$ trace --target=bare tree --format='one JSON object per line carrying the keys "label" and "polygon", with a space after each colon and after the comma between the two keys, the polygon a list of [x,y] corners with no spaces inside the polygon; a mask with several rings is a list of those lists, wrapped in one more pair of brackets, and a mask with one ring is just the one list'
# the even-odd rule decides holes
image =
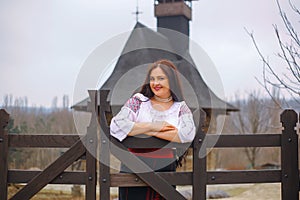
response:
{"label": "bare tree", "polygon": [[[268,99],[264,99],[260,98],[259,92],[252,92],[249,97],[243,100],[238,96],[235,104],[241,111],[233,114],[232,114],[234,129],[240,134],[256,134],[272,132],[278,127],[279,120],[276,124],[277,119],[275,119],[271,116],[279,115],[280,109],[277,105]],[[258,155],[260,154],[261,148],[257,147],[248,147],[243,149],[249,162],[251,168],[257,167],[257,163]]]}
{"label": "bare tree", "polygon": [[57,105],[58,99],[56,95],[52,100],[52,103],[51,108],[53,109],[57,109]]}
{"label": "bare tree", "polygon": [[[299,19],[295,22],[291,22],[290,18],[282,7],[278,0],[276,0],[280,15],[282,21],[284,25],[284,30],[279,30],[278,25],[273,25],[277,41],[279,46],[279,50],[276,54],[279,59],[284,62],[284,66],[279,66],[281,69],[285,67],[287,73],[278,72],[275,65],[270,63],[268,59],[261,51],[254,37],[253,33],[248,32],[259,55],[262,60],[263,64],[263,82],[260,82],[272,98],[271,88],[276,87],[287,91],[296,99],[300,97],[300,64],[299,66],[300,58],[300,39],[298,35],[297,31],[300,31],[299,27],[300,21],[300,12],[298,8],[289,0],[289,6],[292,11],[289,15],[295,15]],[[288,32],[283,37],[281,32]]]}
{"label": "bare tree", "polygon": [[13,95],[11,94],[8,95],[7,93],[5,96],[4,94],[3,101],[3,107],[6,108],[14,106],[13,105],[12,101],[13,103]]}
{"label": "bare tree", "polygon": [[63,109],[68,109],[69,105],[69,99],[68,95],[63,95]]}

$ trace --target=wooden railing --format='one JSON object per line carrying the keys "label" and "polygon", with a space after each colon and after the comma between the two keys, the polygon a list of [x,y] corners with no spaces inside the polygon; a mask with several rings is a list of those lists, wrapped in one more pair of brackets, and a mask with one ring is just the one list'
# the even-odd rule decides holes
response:
{"label": "wooden railing", "polygon": [[[17,134],[19,135],[8,134],[5,128],[9,119],[8,113],[4,110],[0,110],[0,181],[0,199],[4,200],[8,198],[8,183],[27,183],[24,187],[11,197],[11,200],[23,200],[30,199],[44,187],[48,184],[80,184],[86,186],[86,199],[96,199],[96,184],[97,180],[96,171],[96,153],[98,140],[97,137],[97,114],[93,112],[93,116],[89,126],[87,129],[87,134],[83,136],[75,135],[77,134],[71,135],[25,135]],[[24,170],[8,169],[8,152],[9,148],[69,148],[67,151],[42,171],[34,171]],[[70,172],[72,171],[63,171],[83,156],[85,156],[86,162],[86,171]],[[94,94],[96,93],[90,92],[90,97],[95,99]],[[94,107],[95,112],[95,104],[90,103],[90,107]]]}
{"label": "wooden railing", "polygon": [[[202,200],[206,199],[206,186],[214,184],[264,183],[268,183],[281,182],[281,200],[299,200],[299,194],[298,143],[298,137],[296,127],[298,121],[298,117],[296,112],[292,110],[285,110],[281,115],[281,120],[283,129],[282,134],[232,135],[207,135],[199,128],[195,138],[191,146],[193,154],[193,168],[192,172],[156,172],[150,171],[146,173],[138,173],[139,169],[148,168],[137,157],[127,151],[128,148],[187,148],[186,144],[170,143],[166,141],[155,138],[137,138],[129,137],[121,143],[115,139],[109,136],[109,129],[107,120],[107,113],[111,113],[109,102],[106,102],[108,91],[100,91],[100,118],[102,130],[101,135],[102,141],[110,140],[110,142],[105,142],[105,146],[102,146],[102,156],[106,157],[105,164],[100,164],[100,199],[109,199],[110,195],[109,190],[110,187],[119,187],[150,186],[159,193],[166,199],[185,199],[181,194],[172,187],[172,185],[191,185],[193,188],[193,200]],[[281,170],[275,170],[217,171],[207,171],[206,166],[206,156],[199,157],[200,150],[204,150],[204,155],[208,148],[239,148],[242,147],[277,147],[281,148]],[[110,152],[124,164],[135,173],[120,173],[110,174],[108,165]]]}
{"label": "wooden railing", "polygon": [[[89,106],[92,116],[90,125],[85,136],[73,135],[9,135],[5,129],[9,116],[3,109],[0,112],[0,200],[8,198],[7,191],[9,183],[28,183],[10,199],[29,199],[48,184],[81,184],[86,186],[86,199],[91,200],[96,199],[96,185],[97,181],[96,162],[97,148],[100,147],[99,164],[99,181],[100,189],[99,194],[101,200],[110,200],[110,187],[150,186],[167,199],[175,200],[186,199],[171,185],[191,185],[193,189],[193,200],[206,200],[206,186],[213,184],[262,183],[270,183],[277,182],[281,183],[281,200],[299,200],[298,140],[296,125],[299,119],[297,113],[292,110],[286,110],[280,115],[283,128],[282,134],[236,135],[207,135],[199,128],[193,143],[189,144],[168,143],[156,138],[137,138],[129,137],[121,143],[110,136],[107,116],[111,111],[107,99],[108,91],[90,91],[91,102]],[[206,157],[199,156],[200,149],[205,151],[210,147],[218,148],[261,147],[279,147],[281,151],[281,169],[275,170],[231,171],[206,171]],[[165,148],[166,147],[191,148],[193,157],[193,170],[189,172],[155,172],[150,170],[146,173],[137,173],[149,167],[133,154],[127,151],[128,148]],[[64,154],[42,171],[31,171],[8,169],[8,150],[13,147],[64,148],[69,148]],[[110,157],[111,153],[135,173],[110,173]],[[78,172],[63,171],[74,162],[86,154],[86,171]],[[100,95],[100,107],[98,103],[98,95]],[[100,129],[100,138],[96,136]],[[101,125],[101,130],[98,125],[99,121]]]}

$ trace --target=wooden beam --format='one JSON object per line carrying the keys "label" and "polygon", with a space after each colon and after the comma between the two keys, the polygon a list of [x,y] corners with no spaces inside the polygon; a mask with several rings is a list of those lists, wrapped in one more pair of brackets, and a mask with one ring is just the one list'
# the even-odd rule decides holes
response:
{"label": "wooden beam", "polygon": [[[281,134],[258,134],[236,135],[218,135],[206,134],[203,140],[206,144],[206,148],[227,148],[250,147],[281,147]],[[192,144],[186,143],[171,143],[166,147],[166,142],[163,140],[154,137],[142,138],[131,137],[127,137],[121,144],[128,148],[167,148],[171,145],[176,148],[187,148]],[[112,143],[117,146],[121,145],[118,140],[112,139]]]}
{"label": "wooden beam", "polygon": [[46,134],[25,135],[21,134],[15,135],[10,134],[9,137],[9,147],[19,147],[44,148],[68,148],[70,147],[76,142],[80,139],[80,136],[76,134],[64,135],[44,135]]}
{"label": "wooden beam", "polygon": [[[272,183],[281,182],[281,170],[251,170],[241,171],[235,170],[233,171],[208,171],[206,177],[206,181],[207,185],[226,184],[234,184],[255,183]],[[128,173],[118,173],[116,174],[111,174],[111,187],[130,187],[147,186],[147,184],[140,179],[137,175]],[[164,179],[168,182],[173,185],[193,185],[193,172],[156,172]],[[197,190],[197,184],[196,187]]]}
{"label": "wooden beam", "polygon": [[[111,187],[129,187],[144,186],[148,186],[144,181],[140,179],[137,175],[128,173],[119,173],[115,174],[111,174]],[[192,185],[192,172],[157,172],[157,174],[158,174],[169,183],[172,185]]]}
{"label": "wooden beam", "polygon": [[193,195],[192,199],[195,200],[202,199],[206,199],[206,195],[207,175],[207,171],[206,166],[207,168],[207,160],[206,162],[207,154],[207,150],[206,143],[203,142],[206,135],[202,132],[198,132],[196,136],[195,137],[193,145]]}
{"label": "wooden beam", "polygon": [[7,198],[7,181],[8,163],[8,134],[6,130],[5,129],[8,123],[9,119],[9,114],[3,109],[1,109],[0,112],[0,164],[0,190],[0,199],[6,200]]}
{"label": "wooden beam", "polygon": [[83,145],[81,141],[77,141],[73,146],[55,161],[46,168],[46,169],[36,176],[25,186],[12,197],[11,200],[18,200],[29,199],[32,197],[44,187],[63,172],[63,171],[86,152],[85,146]]}
{"label": "wooden beam", "polygon": [[207,147],[205,142],[204,144],[204,140],[207,135],[203,132],[204,127],[205,129],[205,124],[207,116],[205,111],[201,109],[198,111],[200,112],[199,125],[198,130],[195,136],[194,141],[192,145],[193,149],[193,184],[192,182],[193,187],[192,198],[193,200],[202,199],[206,199],[206,187],[207,183],[206,179],[207,175],[207,168],[206,170],[207,164]]}
{"label": "wooden beam", "polygon": [[86,182],[86,193],[85,198],[89,200],[96,200],[96,185],[97,181],[96,164],[97,153],[98,137],[97,138],[98,132],[98,122],[97,118],[98,114],[96,110],[98,104],[97,103],[97,92],[94,90],[89,90],[89,94],[91,101],[88,106],[88,110],[92,112],[92,115],[89,126],[87,128],[86,143],[85,141],[86,147],[86,169],[87,173]]}
{"label": "wooden beam", "polygon": [[[279,147],[281,144],[281,134],[260,134],[252,135],[254,134],[248,135],[206,135],[207,139],[207,147],[210,148],[212,147],[217,148],[224,148],[231,147],[229,148],[240,147]],[[77,135],[73,134],[67,135],[22,135],[23,134],[13,135],[9,134],[9,147],[19,147],[54,148],[67,148],[72,146],[76,141],[80,139],[84,135]],[[165,140],[158,139],[153,137],[146,138],[142,138],[128,137],[122,142],[125,147],[132,148],[162,148],[166,146]],[[172,147],[181,148],[186,148],[191,145],[188,143],[181,144],[179,143],[172,143]],[[119,145],[120,141],[114,140],[116,141],[112,141],[115,145]],[[257,138],[261,138],[258,140]]]}
{"label": "wooden beam", "polygon": [[214,184],[234,184],[253,183],[271,183],[280,182],[281,180],[281,170],[253,170],[239,171],[235,170],[237,171],[211,171],[207,172],[207,184],[213,185]]}
{"label": "wooden beam", "polygon": [[[63,172],[51,181],[50,180],[49,184],[75,184],[84,185],[86,182],[87,173],[82,171],[75,172],[67,171],[65,172]],[[41,173],[42,173],[42,171],[38,171],[20,170],[9,170],[8,173],[8,183],[27,183],[29,182],[35,177]]]}
{"label": "wooden beam", "polygon": [[84,136],[82,135],[73,134],[67,135],[49,135],[43,134],[27,135],[19,134],[17,135],[9,135],[9,147],[21,147],[42,148],[68,148],[70,147],[82,137]]}
{"label": "wooden beam", "polygon": [[281,190],[282,190],[281,197],[282,200],[299,200],[299,187],[298,152],[298,137],[296,129],[296,123],[298,122],[298,118],[297,113],[293,110],[285,110],[280,117],[282,124],[283,128],[281,142],[282,143],[281,150],[281,164],[282,172],[281,179],[282,177]]}
{"label": "wooden beam", "polygon": [[207,147],[210,148],[212,147],[217,148],[224,148],[231,147],[229,148],[246,147],[280,147],[281,145],[281,134],[257,134],[237,135],[224,135],[220,134],[222,135],[206,135],[207,139]]}
{"label": "wooden beam", "polygon": [[110,91],[106,90],[100,90],[100,104],[98,116],[99,116],[98,120],[100,121],[100,140],[99,144],[100,148],[99,157],[99,181],[100,185],[99,189],[100,195],[100,199],[110,199],[110,142],[108,122],[105,113],[107,111],[110,109],[109,103],[107,101],[107,97]]}
{"label": "wooden beam", "polygon": [[192,16],[191,12],[191,8],[189,7],[182,1],[182,2],[163,3],[156,5],[155,6],[155,15],[156,17],[173,16],[183,15],[184,16],[190,20],[191,20]]}

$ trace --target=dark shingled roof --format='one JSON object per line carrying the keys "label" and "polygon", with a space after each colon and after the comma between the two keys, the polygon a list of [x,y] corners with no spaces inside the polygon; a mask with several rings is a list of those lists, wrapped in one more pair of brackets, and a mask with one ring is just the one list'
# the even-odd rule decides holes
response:
{"label": "dark shingled roof", "polygon": [[[119,107],[124,104],[129,97],[140,88],[144,81],[148,68],[149,63],[152,63],[160,59],[169,59],[176,65],[181,75],[181,79],[183,87],[184,96],[186,101],[189,106],[195,108],[200,107],[204,109],[214,109],[226,111],[237,111],[238,109],[222,100],[213,93],[204,81],[197,69],[188,49],[186,51],[184,55],[178,55],[172,47],[168,38],[158,32],[154,31],[140,23],[137,22],[127,41],[111,75],[103,85],[100,90],[110,90],[110,92],[107,100],[114,106]],[[88,98],[71,107],[74,109],[82,111],[86,110]]]}

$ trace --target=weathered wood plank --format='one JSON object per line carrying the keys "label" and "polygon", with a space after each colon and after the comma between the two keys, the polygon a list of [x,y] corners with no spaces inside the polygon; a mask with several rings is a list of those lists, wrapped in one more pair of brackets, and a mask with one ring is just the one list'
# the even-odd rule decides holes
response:
{"label": "weathered wood plank", "polygon": [[[222,135],[218,136],[214,135],[206,135],[207,139],[207,147],[223,148],[228,147],[234,148],[237,147],[276,147],[281,145],[281,134],[260,134],[254,135]],[[33,135],[13,135],[9,134],[9,147],[27,147],[50,148],[66,148],[71,146],[81,137],[84,135],[77,135],[73,134],[67,135],[41,135],[37,134]],[[145,138],[139,138],[129,137],[123,141],[123,146],[130,148],[140,148],[144,147],[149,148],[165,148],[165,141],[153,137]],[[186,148],[187,144],[171,143],[173,147],[182,148]],[[212,144],[216,137],[220,137],[219,138],[216,144]]]}
{"label": "weathered wood plank", "polygon": [[[212,148],[210,147],[219,148],[226,148],[249,147],[279,147],[281,144],[281,134],[249,134],[245,135],[207,135],[205,140],[207,148]],[[166,148],[165,141],[154,137],[143,138],[127,137],[122,143],[125,147],[130,148]],[[173,143],[172,142],[171,146],[177,148],[186,148],[187,144]],[[114,142],[113,140],[114,145],[120,146],[118,141]]]}
{"label": "weathered wood plank", "polygon": [[86,180],[86,199],[95,200],[96,198],[96,184],[97,180],[96,167],[96,160],[93,154],[87,151],[86,160],[86,169],[87,173]]}
{"label": "weathered wood plank", "polygon": [[7,181],[8,163],[8,135],[6,130],[5,129],[8,123],[9,119],[9,115],[5,110],[1,109],[0,112],[0,164],[0,199],[6,200],[7,198]]}
{"label": "weathered wood plank", "polygon": [[[111,174],[111,187],[130,187],[143,186],[147,186],[147,184],[136,175],[135,174],[125,173],[119,173],[115,174]],[[157,172],[157,174],[158,174],[169,183],[172,185],[192,185],[192,172]]]}
{"label": "weathered wood plank", "polygon": [[[255,183],[270,183],[281,182],[281,170],[251,170],[247,171],[211,171],[207,172],[207,185],[222,184],[232,184]],[[124,173],[119,173],[115,174],[111,174],[111,180],[110,187],[123,187],[146,186],[147,184],[141,180],[138,176],[134,174]],[[192,180],[193,172],[159,172],[160,176],[171,184],[174,185],[193,185],[193,178]],[[63,172],[52,181],[51,180],[50,184],[79,184],[84,185],[86,182],[87,172]],[[42,172],[40,171],[34,171],[12,170],[8,170],[8,183],[28,183],[32,178]]]}
{"label": "weathered wood plank", "polygon": [[16,200],[29,199],[32,197],[45,186],[62,173],[66,168],[83,155],[86,151],[85,147],[84,146],[81,141],[77,141],[73,146],[55,161],[51,164],[42,172],[36,176],[25,186],[12,197],[11,200]]}
{"label": "weathered wood plank", "polygon": [[100,140],[99,144],[100,148],[99,157],[99,171],[100,195],[100,199],[103,200],[110,199],[110,144],[109,133],[109,129],[105,113],[110,107],[107,101],[107,97],[109,92],[108,90],[100,90],[100,102],[99,113],[100,131]]}
{"label": "weathered wood plank", "polygon": [[296,124],[298,121],[298,117],[296,112],[292,110],[285,110],[281,115],[281,120],[283,128],[281,142],[282,143],[281,150],[281,154],[282,182],[281,187],[282,191],[281,196],[282,200],[299,200],[299,187],[298,152],[298,137],[296,129],[295,131]]}
{"label": "weathered wood plank", "polygon": [[[74,172],[67,171],[60,174],[54,179],[49,183],[52,184],[75,184],[84,185],[86,182],[87,173],[82,171]],[[42,171],[38,171],[20,170],[9,170],[8,173],[8,183],[27,183],[29,182],[35,177],[41,173],[42,173]]]}
{"label": "weathered wood plank", "polygon": [[237,171],[211,171],[207,172],[207,184],[234,184],[253,183],[271,183],[280,182],[281,180],[281,170],[253,170],[239,171],[235,170]]}
{"label": "weathered wood plank", "polygon": [[86,184],[86,199],[91,200],[96,200],[96,183],[97,181],[96,166],[97,149],[98,141],[97,135],[98,131],[98,125],[97,127],[98,122],[97,118],[98,114],[96,110],[97,100],[97,92],[94,90],[89,90],[89,94],[91,101],[89,104],[88,110],[92,112],[92,115],[89,126],[87,128],[86,143],[85,141],[86,147],[86,169],[87,173]]}
{"label": "weathered wood plank", "polygon": [[281,134],[247,134],[245,135],[206,135],[207,139],[207,144],[206,144],[208,148],[214,147],[215,148],[224,148],[228,147],[232,148],[243,147],[277,147],[281,146]]}
{"label": "weathered wood plank", "polygon": [[[208,171],[206,181],[207,185],[224,184],[234,184],[255,183],[272,183],[281,182],[281,170],[252,170],[240,171],[234,170],[236,171]],[[115,174],[111,174],[111,187],[127,187],[146,186],[147,184],[141,180],[138,176],[134,174],[124,173],[119,173]],[[193,185],[194,181],[193,180],[193,172],[159,172],[160,176],[168,182],[173,185]]]}
{"label": "weathered wood plank", "polygon": [[80,136],[76,134],[64,135],[44,135],[46,134],[25,135],[21,134],[15,135],[10,134],[9,137],[9,147],[23,147],[44,148],[68,148],[70,147],[76,142],[80,139]]}
{"label": "weathered wood plank", "polygon": [[207,157],[206,144],[207,143],[203,142],[206,135],[202,132],[201,132],[196,135],[196,136],[194,140],[193,147],[193,196],[193,200],[204,199],[206,199],[206,190],[207,180],[206,182],[207,173],[206,166],[207,168],[206,155]]}
{"label": "weathered wood plank", "polygon": [[192,186],[193,184],[192,193],[192,199],[195,200],[201,199],[206,199],[206,187],[207,183],[206,179],[207,175],[206,167],[207,165],[206,161],[207,151],[207,144],[204,140],[206,136],[209,136],[205,134],[204,135],[203,129],[205,126],[206,116],[206,112],[202,109],[200,109],[199,112],[200,116],[198,129],[196,134],[192,145],[193,149],[192,148],[193,154],[193,181]]}

